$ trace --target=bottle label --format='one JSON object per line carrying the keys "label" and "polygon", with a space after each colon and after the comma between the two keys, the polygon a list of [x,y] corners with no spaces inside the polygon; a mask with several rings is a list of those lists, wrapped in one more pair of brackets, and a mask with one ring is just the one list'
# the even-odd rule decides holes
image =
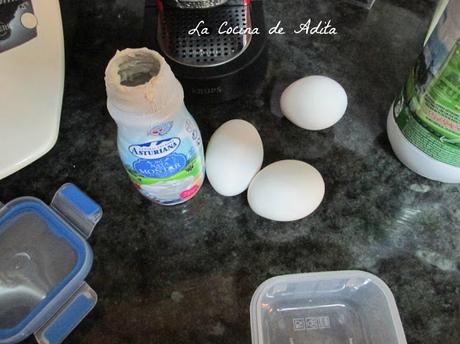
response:
{"label": "bottle label", "polygon": [[159,141],[154,141],[141,144],[137,145],[131,145],[128,150],[135,156],[142,159],[153,160],[160,159],[169,155],[173,153],[179,147],[181,142],[180,138],[175,137]]}
{"label": "bottle label", "polygon": [[460,38],[452,45],[438,36],[435,32],[416,66],[413,70],[403,91],[394,106],[394,116],[397,124],[403,134],[412,144],[431,157],[439,161],[460,168]]}
{"label": "bottle label", "polygon": [[139,136],[138,132],[133,133],[121,130],[119,137],[119,150],[126,169],[131,179],[142,194],[158,203],[168,205],[181,203],[194,196],[200,188],[204,180],[204,156],[200,133],[198,128],[191,116],[176,116],[175,120],[160,124],[148,129],[145,134]]}

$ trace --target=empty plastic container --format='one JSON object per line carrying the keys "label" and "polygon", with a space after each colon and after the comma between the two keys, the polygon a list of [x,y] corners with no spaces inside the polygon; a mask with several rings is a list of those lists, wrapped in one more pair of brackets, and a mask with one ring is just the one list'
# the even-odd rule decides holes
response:
{"label": "empty plastic container", "polygon": [[97,297],[95,293],[84,281],[91,268],[93,259],[92,251],[85,239],[90,236],[94,227],[102,215],[101,207],[72,184],[65,184],[56,193],[50,207],[38,199],[31,197],[21,197],[0,208],[0,343],[17,343],[33,333],[39,343],[53,344],[60,343],[89,312],[96,303]]}
{"label": "empty plastic container", "polygon": [[266,281],[254,293],[251,303],[251,318],[252,344],[398,344],[407,343],[396,304],[392,293],[386,284],[379,278],[369,273],[358,271],[343,271],[337,272],[311,273],[276,277]]}

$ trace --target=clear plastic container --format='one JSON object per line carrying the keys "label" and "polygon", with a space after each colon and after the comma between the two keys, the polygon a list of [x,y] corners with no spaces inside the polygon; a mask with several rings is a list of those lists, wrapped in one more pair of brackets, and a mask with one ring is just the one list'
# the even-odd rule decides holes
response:
{"label": "clear plastic container", "polygon": [[266,281],[254,293],[251,303],[251,318],[252,344],[371,344],[406,344],[406,340],[396,304],[392,293],[386,284],[379,278],[369,273],[358,271],[343,271],[279,276]]}
{"label": "clear plastic container", "polygon": [[33,333],[39,343],[53,344],[60,343],[90,311],[95,305],[97,298],[96,294],[84,281],[91,268],[93,259],[92,251],[86,240],[91,234],[94,227],[102,215],[101,207],[72,184],[65,184],[56,193],[50,207],[34,197],[23,197],[12,201],[0,208],[0,343],[18,343]]}

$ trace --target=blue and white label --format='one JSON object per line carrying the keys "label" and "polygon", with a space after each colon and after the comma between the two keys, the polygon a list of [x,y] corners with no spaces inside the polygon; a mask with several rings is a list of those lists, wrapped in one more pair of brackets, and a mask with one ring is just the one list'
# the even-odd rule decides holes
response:
{"label": "blue and white label", "polygon": [[177,113],[168,115],[167,120],[162,122],[146,123],[144,127],[136,126],[118,126],[118,145],[122,161],[133,183],[142,194],[156,203],[167,205],[179,204],[191,198],[200,190],[205,178],[205,167],[203,146],[197,125],[184,106]]}
{"label": "blue and white label", "polygon": [[178,137],[173,137],[173,138],[157,141],[148,142],[143,144],[133,145],[129,146],[129,150],[134,156],[138,158],[151,160],[160,159],[169,155],[176,151],[180,145],[181,141]]}
{"label": "blue and white label", "polygon": [[154,160],[150,160],[140,159],[133,163],[134,169],[142,175],[148,178],[162,178],[160,179],[168,178],[175,175],[184,169],[187,164],[187,159],[185,155],[175,153],[163,158]]}

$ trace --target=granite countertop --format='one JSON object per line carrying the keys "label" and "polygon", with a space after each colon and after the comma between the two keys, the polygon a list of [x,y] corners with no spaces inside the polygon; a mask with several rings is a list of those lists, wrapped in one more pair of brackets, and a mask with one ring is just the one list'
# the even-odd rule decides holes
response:
{"label": "granite countertop", "polygon": [[[266,152],[265,164],[285,158],[301,159],[312,164],[324,175],[327,190],[324,202],[312,216],[294,223],[277,223],[262,219],[250,211],[245,195],[227,199],[215,193],[207,182],[197,197],[185,205],[169,208],[154,205],[142,197],[131,184],[118,158],[116,146],[116,126],[105,109],[104,68],[116,49],[141,46],[144,1],[127,0],[84,0],[73,3],[71,11],[63,10],[66,29],[66,84],[59,140],[51,152],[30,166],[0,182],[0,199],[4,202],[23,195],[33,195],[48,202],[61,184],[73,181],[102,205],[105,215],[90,240],[95,255],[94,266],[87,280],[99,295],[98,305],[68,339],[68,343],[230,343],[250,343],[249,305],[252,294],[259,284],[268,278],[279,274],[350,269],[365,270],[380,276],[394,292],[409,343],[458,343],[460,336],[460,237],[458,233],[460,194],[459,185],[445,185],[419,177],[404,167],[393,155],[385,131],[386,115],[420,50],[434,7],[434,0],[378,0],[371,12],[334,0],[265,1],[267,23],[274,26],[279,19],[288,27],[308,20],[331,20],[339,34],[335,36],[270,36],[268,74],[262,86],[242,99],[222,105],[186,104],[199,123],[205,143],[216,128],[229,119],[244,118],[260,129]],[[307,132],[274,115],[278,91],[290,81],[308,74],[326,74],[341,82],[349,94],[350,104],[345,118],[331,129],[319,132]]]}

